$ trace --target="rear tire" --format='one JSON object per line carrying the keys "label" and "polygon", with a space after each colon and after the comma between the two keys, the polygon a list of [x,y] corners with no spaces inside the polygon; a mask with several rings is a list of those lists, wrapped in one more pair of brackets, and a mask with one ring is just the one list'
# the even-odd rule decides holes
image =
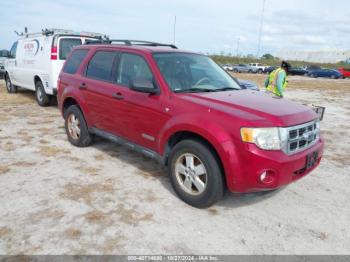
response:
{"label": "rear tire", "polygon": [[41,81],[37,81],[35,84],[35,90],[36,88],[35,94],[36,100],[39,105],[39,106],[46,107],[50,105],[51,103],[51,98],[50,96],[46,94],[44,87]]}
{"label": "rear tire", "polygon": [[169,156],[168,172],[170,176],[172,185],[179,198],[191,206],[199,208],[205,208],[210,206],[214,203],[222,198],[224,190],[224,181],[218,158],[212,153],[212,149],[207,145],[205,143],[198,140],[184,140],[175,145]]}
{"label": "rear tire", "polygon": [[69,142],[75,146],[80,147],[86,147],[90,145],[92,141],[92,137],[88,130],[88,126],[87,125],[84,117],[83,114],[80,109],[77,105],[73,105],[64,111],[65,127],[66,132]]}
{"label": "rear tire", "polygon": [[5,78],[6,84],[6,88],[8,93],[17,93],[17,87],[13,85],[10,79],[9,75],[6,75]]}

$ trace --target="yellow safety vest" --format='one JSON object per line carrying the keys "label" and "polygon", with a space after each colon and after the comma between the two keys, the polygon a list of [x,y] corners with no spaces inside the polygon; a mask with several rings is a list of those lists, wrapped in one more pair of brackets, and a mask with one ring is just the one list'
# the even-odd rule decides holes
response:
{"label": "yellow safety vest", "polygon": [[[279,73],[285,69],[279,68],[271,72],[269,76],[269,83],[266,89],[271,92],[278,96],[280,96],[282,95],[279,91],[277,87],[277,82]],[[284,81],[282,88],[282,93],[284,90],[287,86],[287,81]]]}

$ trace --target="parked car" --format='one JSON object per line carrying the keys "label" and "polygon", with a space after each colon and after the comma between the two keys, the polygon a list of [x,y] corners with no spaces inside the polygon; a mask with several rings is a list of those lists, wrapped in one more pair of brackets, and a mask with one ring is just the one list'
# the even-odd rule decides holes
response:
{"label": "parked car", "polygon": [[317,65],[307,65],[309,66],[305,66],[303,69],[307,71],[307,73],[311,71],[323,69],[319,66]]}
{"label": "parked car", "polygon": [[235,192],[247,192],[272,190],[286,185],[303,177],[312,171],[320,162],[323,152],[324,141],[320,135],[319,120],[318,115],[310,108],[285,99],[276,99],[265,93],[242,89],[235,80],[207,56],[179,50],[174,46],[154,43],[124,40],[125,46],[121,45],[119,40],[115,46],[112,41],[80,46],[73,49],[59,76],[58,85],[58,98],[59,106],[65,121],[65,127],[68,139],[74,146],[83,147],[90,145],[95,135],[109,139],[154,158],[167,167],[171,183],[178,196],[189,205],[201,208],[210,206],[221,198],[225,188]]}
{"label": "parked car", "polygon": [[32,90],[36,92],[36,100],[40,106],[47,106],[51,103],[52,96],[56,95],[57,91],[57,81],[58,75],[68,54],[73,47],[82,44],[87,40],[97,39],[103,36],[101,34],[82,32],[76,32],[68,30],[46,29],[39,33],[26,34],[13,44],[8,58],[5,65],[6,70],[5,75],[6,86],[9,93],[13,93],[17,92],[17,87],[21,87],[27,89]]}
{"label": "parked car", "polygon": [[6,50],[0,50],[0,77],[3,77],[5,74],[5,60],[7,59],[8,55],[9,52]]}
{"label": "parked car", "polygon": [[288,71],[289,75],[300,75],[298,76],[302,75],[301,76],[307,75],[308,71],[303,68],[299,67],[290,67]]}
{"label": "parked car", "polygon": [[221,65],[223,66],[221,67],[227,71],[233,71],[233,69],[232,65],[227,64],[223,64],[225,65]]}
{"label": "parked car", "polygon": [[339,71],[331,69],[317,69],[319,70],[314,70],[308,71],[307,75],[311,77],[317,78],[318,77],[323,77],[330,78],[334,79],[343,78],[343,76]]}
{"label": "parked car", "polygon": [[268,68],[267,66],[263,72],[264,73],[269,74],[277,68],[279,67],[276,66],[269,66]]}
{"label": "parked car", "polygon": [[240,73],[256,73],[257,71],[256,69],[247,64],[240,64],[233,66],[233,72]]}
{"label": "parked car", "polygon": [[256,70],[257,73],[263,73],[268,66],[264,65],[263,65],[260,63],[250,63],[249,65]]}
{"label": "parked car", "polygon": [[346,78],[350,77],[350,68],[339,67],[338,71],[342,74],[344,78]]}
{"label": "parked car", "polygon": [[239,79],[237,79],[238,82],[242,89],[248,89],[258,91],[260,90],[256,83],[255,83],[251,81]]}

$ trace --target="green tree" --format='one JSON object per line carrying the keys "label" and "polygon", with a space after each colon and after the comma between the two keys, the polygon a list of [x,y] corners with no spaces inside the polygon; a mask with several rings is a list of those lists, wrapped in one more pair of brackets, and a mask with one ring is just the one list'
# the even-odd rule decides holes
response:
{"label": "green tree", "polygon": [[260,58],[268,60],[273,60],[274,58],[274,56],[268,53],[266,54],[265,54]]}

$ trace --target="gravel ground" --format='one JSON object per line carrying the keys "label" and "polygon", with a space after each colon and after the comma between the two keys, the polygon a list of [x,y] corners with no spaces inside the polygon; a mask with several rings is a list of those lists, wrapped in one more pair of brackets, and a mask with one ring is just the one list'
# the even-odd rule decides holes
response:
{"label": "gravel ground", "polygon": [[[287,97],[302,103],[323,105],[327,107],[326,115],[321,127],[326,141],[325,156],[319,167],[305,178],[283,189],[271,193],[238,194],[227,193],[224,199],[209,209],[199,210],[186,205],[177,198],[164,171],[156,162],[100,138],[89,148],[75,148],[67,142],[63,122],[57,107],[40,108],[35,102],[33,92],[22,91],[14,95],[6,94],[3,81],[0,85],[0,254],[222,254],[350,254],[350,159],[349,154],[350,150],[350,80],[330,80],[318,79],[314,81],[301,77],[291,77]],[[261,85],[265,76],[239,74],[240,78],[254,80]]]}

